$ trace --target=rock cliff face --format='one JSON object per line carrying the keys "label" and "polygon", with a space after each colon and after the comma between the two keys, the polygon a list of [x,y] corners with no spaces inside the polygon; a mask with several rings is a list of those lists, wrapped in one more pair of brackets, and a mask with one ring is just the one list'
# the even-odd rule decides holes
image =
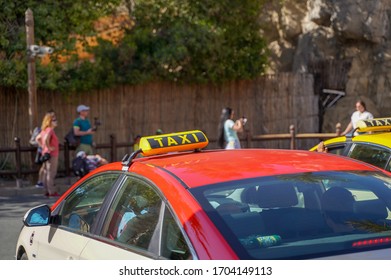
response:
{"label": "rock cliff face", "polygon": [[[357,99],[362,99],[366,102],[368,110],[373,113],[375,117],[384,117],[391,116],[391,0],[385,0],[284,0],[276,0],[267,4],[261,19],[263,26],[263,34],[269,43],[271,56],[269,73],[282,72],[302,72],[315,74],[316,91],[320,96],[320,100],[325,102],[321,110],[324,114],[322,130],[327,132],[334,131],[335,125],[339,121],[344,128],[348,123]],[[343,96],[331,105],[326,105],[328,98],[333,98],[337,95],[329,94],[329,90],[336,90]]]}

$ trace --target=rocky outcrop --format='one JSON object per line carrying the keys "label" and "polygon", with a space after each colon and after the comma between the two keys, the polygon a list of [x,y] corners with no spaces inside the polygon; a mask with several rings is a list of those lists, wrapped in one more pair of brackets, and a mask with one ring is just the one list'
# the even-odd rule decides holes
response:
{"label": "rocky outcrop", "polygon": [[[391,0],[310,0],[306,1],[298,0],[292,0],[280,1],[276,0],[266,6],[261,20],[267,28],[263,28],[263,34],[268,42],[271,53],[269,73],[282,72],[312,72],[314,63],[321,61],[349,61],[350,69],[334,69],[335,75],[345,75],[344,83],[335,89],[345,92],[345,96],[337,101],[333,106],[324,109],[323,131],[334,131],[335,123],[341,122],[343,126],[347,125],[357,99],[363,99],[367,104],[367,108],[377,117],[391,116]],[[322,87],[336,87],[325,83]],[[323,94],[320,88],[319,94]]]}

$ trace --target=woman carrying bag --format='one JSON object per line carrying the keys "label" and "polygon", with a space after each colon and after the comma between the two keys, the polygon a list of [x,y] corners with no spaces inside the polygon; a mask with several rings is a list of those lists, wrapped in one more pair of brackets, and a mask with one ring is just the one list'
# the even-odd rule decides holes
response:
{"label": "woman carrying bag", "polygon": [[42,153],[41,162],[43,162],[43,183],[45,187],[46,191],[45,195],[50,197],[59,196],[59,195],[55,188],[54,184],[54,180],[56,176],[58,167],[59,145],[58,137],[55,132],[55,128],[57,127],[57,120],[54,114],[47,113],[44,118],[42,122],[41,133],[37,137],[37,141],[42,148]]}

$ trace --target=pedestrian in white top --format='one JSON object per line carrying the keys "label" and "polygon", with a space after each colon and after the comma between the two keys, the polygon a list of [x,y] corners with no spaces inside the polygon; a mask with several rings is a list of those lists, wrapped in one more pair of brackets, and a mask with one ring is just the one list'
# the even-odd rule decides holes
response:
{"label": "pedestrian in white top", "polygon": [[240,149],[241,147],[237,132],[242,132],[245,121],[243,117],[235,121],[234,120],[234,110],[228,107],[222,110],[222,112],[218,129],[218,143],[221,148],[230,149]]}
{"label": "pedestrian in white top", "polygon": [[345,135],[351,131],[356,129],[357,125],[356,125],[359,120],[363,120],[372,119],[374,118],[372,114],[370,112],[366,111],[366,107],[365,103],[361,100],[358,100],[356,103],[356,111],[352,114],[350,123],[348,125],[344,131],[341,135]]}

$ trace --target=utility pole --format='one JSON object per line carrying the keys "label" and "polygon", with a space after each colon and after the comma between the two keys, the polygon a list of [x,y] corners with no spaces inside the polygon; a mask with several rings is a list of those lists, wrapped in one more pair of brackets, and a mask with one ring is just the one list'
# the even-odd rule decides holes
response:
{"label": "utility pole", "polygon": [[32,134],[34,127],[38,124],[37,109],[36,83],[36,73],[35,60],[35,56],[31,54],[29,50],[34,44],[34,19],[32,10],[30,8],[26,10],[25,15],[26,36],[27,46],[28,78],[28,92],[29,96],[28,101],[29,126],[30,134]]}

